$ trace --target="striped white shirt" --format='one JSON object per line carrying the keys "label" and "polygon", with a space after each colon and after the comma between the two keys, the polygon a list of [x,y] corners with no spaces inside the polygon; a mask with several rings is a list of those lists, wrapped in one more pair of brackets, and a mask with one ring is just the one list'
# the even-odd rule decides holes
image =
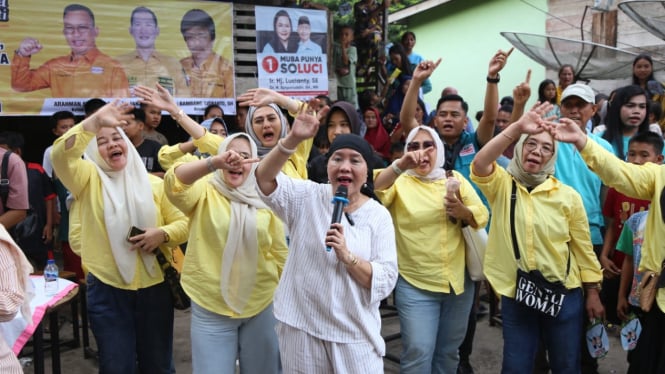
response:
{"label": "striped white shirt", "polygon": [[[19,272],[13,255],[4,243],[0,247],[0,322],[4,322],[11,321],[16,315],[24,302],[25,294],[21,283],[18,276]],[[19,374],[23,373],[21,365],[2,335],[0,335],[0,373],[7,374]]]}
{"label": "striped white shirt", "polygon": [[334,251],[327,252],[324,239],[330,224],[333,208],[333,192],[330,184],[319,184],[306,180],[294,180],[280,172],[277,178],[278,187],[270,196],[259,194],[289,228],[290,238],[289,253],[282,276],[274,297],[274,313],[278,320],[320,339],[340,343],[370,342],[380,356],[385,354],[385,343],[380,334],[381,324],[379,305],[393,290],[397,277],[397,261],[394,229],[389,211],[371,198],[351,214],[354,225],[350,224],[346,217],[342,219],[347,247],[356,256],[370,262],[372,267],[372,278],[371,289],[364,288],[353,279],[342,262],[338,261]]}

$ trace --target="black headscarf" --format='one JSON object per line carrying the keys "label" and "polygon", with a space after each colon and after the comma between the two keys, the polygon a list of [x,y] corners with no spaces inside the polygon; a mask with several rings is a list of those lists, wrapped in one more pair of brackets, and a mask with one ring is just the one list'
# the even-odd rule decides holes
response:
{"label": "black headscarf", "polygon": [[365,195],[378,201],[379,201],[374,193],[373,178],[373,169],[372,165],[373,157],[373,152],[370,145],[361,136],[354,134],[341,134],[334,139],[326,155],[326,164],[333,153],[341,149],[351,149],[360,153],[366,163],[368,173],[366,182],[361,188],[360,192]]}

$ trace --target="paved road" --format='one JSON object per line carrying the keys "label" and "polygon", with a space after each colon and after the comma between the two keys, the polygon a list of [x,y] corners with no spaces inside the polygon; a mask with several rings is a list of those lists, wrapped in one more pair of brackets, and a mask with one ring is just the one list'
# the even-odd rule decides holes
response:
{"label": "paved road", "polygon": [[[494,374],[500,371],[503,344],[500,327],[490,327],[486,316],[478,322],[471,362],[476,374]],[[177,372],[181,374],[191,373],[191,353],[189,331],[190,312],[176,311],[174,348],[174,358]],[[62,374],[88,374],[97,373],[97,368],[93,359],[84,360],[81,348],[62,353]],[[599,361],[599,374],[622,373],[627,372],[627,365],[625,360],[626,354],[621,348],[618,338],[611,337],[611,350],[607,357]],[[397,316],[384,320],[384,336],[396,333],[399,329]],[[389,354],[399,356],[400,347],[399,340],[388,342],[387,349]],[[389,360],[385,360],[385,373],[399,373],[399,366]],[[61,333],[65,338],[71,336],[71,326],[68,322],[61,329]],[[51,361],[47,356],[46,372],[50,374]],[[34,368],[30,366],[25,369],[26,374],[34,374]]]}

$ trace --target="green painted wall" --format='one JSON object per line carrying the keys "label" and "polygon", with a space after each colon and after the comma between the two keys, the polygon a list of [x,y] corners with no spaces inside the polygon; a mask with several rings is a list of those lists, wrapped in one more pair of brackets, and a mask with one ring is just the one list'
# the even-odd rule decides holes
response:
{"label": "green painted wall", "polygon": [[[490,59],[498,49],[508,50],[512,46],[499,32],[506,31],[545,34],[546,22],[547,0],[456,0],[413,16],[408,19],[409,30],[413,31],[418,38],[414,50],[428,59],[435,60],[441,56],[442,62],[432,76],[433,91],[425,96],[425,100],[433,109],[443,88],[447,86],[455,87],[469,104],[469,115],[473,118],[477,110],[482,110],[486,84],[485,80]],[[545,68],[528,58],[518,50],[514,50],[502,72],[499,87],[499,99],[504,96],[511,95],[514,87],[525,79],[527,69],[532,69],[531,85],[532,93],[529,105],[537,100],[537,86],[545,77]]]}

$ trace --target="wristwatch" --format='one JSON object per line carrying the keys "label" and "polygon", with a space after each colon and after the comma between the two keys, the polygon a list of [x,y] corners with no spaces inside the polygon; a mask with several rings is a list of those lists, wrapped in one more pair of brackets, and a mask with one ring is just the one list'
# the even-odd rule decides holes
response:
{"label": "wristwatch", "polygon": [[486,78],[487,83],[491,83],[495,84],[500,82],[500,76],[498,73],[496,78],[490,78],[488,75]]}

